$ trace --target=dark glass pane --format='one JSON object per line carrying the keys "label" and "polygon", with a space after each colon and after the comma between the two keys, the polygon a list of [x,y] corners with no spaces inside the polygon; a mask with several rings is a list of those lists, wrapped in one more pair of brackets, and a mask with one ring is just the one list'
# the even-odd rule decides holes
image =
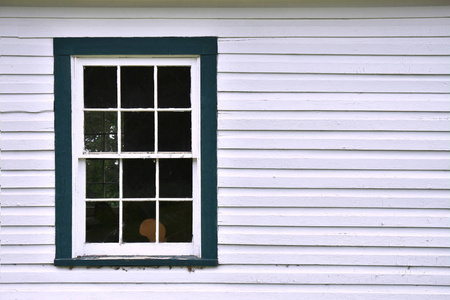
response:
{"label": "dark glass pane", "polygon": [[119,211],[118,202],[86,202],[86,243],[110,243],[119,241]]}
{"label": "dark glass pane", "polygon": [[158,108],[187,108],[191,107],[190,96],[191,87],[190,72],[190,67],[182,67],[179,66],[175,67],[158,67]]}
{"label": "dark glass pane", "polygon": [[121,108],[154,108],[154,78],[153,80],[154,71],[154,67],[146,67],[131,66],[127,67],[121,67]]}
{"label": "dark glass pane", "polygon": [[112,67],[86,66],[84,69],[84,104],[85,108],[117,108],[117,67]]}
{"label": "dark glass pane", "polygon": [[86,159],[86,198],[119,198],[119,164],[118,160],[106,159]]}
{"label": "dark glass pane", "polygon": [[155,242],[156,240],[155,236],[156,212],[156,207],[155,202],[129,202],[125,201],[127,202],[123,202],[123,242]]}
{"label": "dark glass pane", "polygon": [[85,112],[84,115],[85,149],[90,152],[117,152],[117,112]]}
{"label": "dark glass pane", "polygon": [[123,161],[123,198],[155,198],[155,160],[151,159],[127,159]]}
{"label": "dark glass pane", "polygon": [[192,242],[192,201],[185,201],[183,202],[160,202],[160,222],[166,227],[166,233],[165,242]]}
{"label": "dark glass pane", "polygon": [[158,151],[191,151],[191,112],[158,112]]}
{"label": "dark glass pane", "polygon": [[192,159],[160,159],[159,164],[159,175],[160,177],[159,181],[160,185],[160,197],[165,198],[192,198]]}
{"label": "dark glass pane", "polygon": [[154,151],[154,113],[138,112],[123,112],[122,115],[122,151],[138,151],[147,152]]}

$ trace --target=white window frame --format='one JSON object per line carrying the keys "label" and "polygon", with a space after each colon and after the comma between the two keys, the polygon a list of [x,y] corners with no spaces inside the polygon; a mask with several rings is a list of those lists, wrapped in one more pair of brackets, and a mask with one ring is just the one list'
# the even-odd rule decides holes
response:
{"label": "white window frame", "polygon": [[[201,192],[200,130],[200,58],[196,56],[91,56],[71,56],[72,96],[72,181],[73,187],[72,218],[73,222],[72,231],[72,257],[102,255],[113,256],[175,256],[188,255],[201,256]],[[120,66],[156,66],[155,73],[158,66],[190,66],[191,70],[192,152],[188,153],[165,152],[145,153],[141,152],[131,153],[121,153],[120,145],[117,153],[87,153],[84,149],[84,128],[83,66],[118,66],[118,75],[120,75]],[[193,164],[193,194],[192,200],[193,210],[192,243],[122,243],[85,243],[85,236],[86,228],[85,165],[86,159],[105,159],[150,158],[192,158]],[[126,111],[174,111],[178,109],[158,109],[155,104],[154,108],[138,109],[122,109]],[[120,117],[120,76],[117,76],[118,109],[99,109],[102,110],[117,111]],[[156,76],[154,76],[155,98],[156,103],[157,91]],[[121,232],[122,215],[120,214],[119,227]],[[144,201],[148,199],[133,199],[133,201]],[[161,198],[161,201],[170,201],[170,199]],[[120,167],[119,178],[121,178],[122,167]],[[154,127],[157,133],[157,120]],[[101,201],[101,199],[92,199],[91,201]],[[120,206],[122,206],[122,197],[120,197]],[[158,190],[158,179],[156,179],[156,185]],[[121,124],[120,120],[118,124],[119,129]],[[107,201],[117,201],[111,199]],[[190,109],[181,109],[185,111]]]}

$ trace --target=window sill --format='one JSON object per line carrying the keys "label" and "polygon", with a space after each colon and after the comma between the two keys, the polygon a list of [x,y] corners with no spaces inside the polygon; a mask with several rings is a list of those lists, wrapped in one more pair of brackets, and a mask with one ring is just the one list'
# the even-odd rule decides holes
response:
{"label": "window sill", "polygon": [[138,256],[84,256],[86,257],[68,258],[58,258],[54,260],[54,266],[61,266],[71,267],[78,266],[188,266],[192,267],[209,266],[218,266],[218,259],[207,259],[194,256],[168,256],[160,257]]}

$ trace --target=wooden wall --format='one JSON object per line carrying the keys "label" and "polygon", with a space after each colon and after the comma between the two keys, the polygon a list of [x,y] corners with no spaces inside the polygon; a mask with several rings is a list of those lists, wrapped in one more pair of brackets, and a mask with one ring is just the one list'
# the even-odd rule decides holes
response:
{"label": "wooden wall", "polygon": [[[1,127],[1,299],[271,299],[449,299],[450,290],[450,6],[421,8],[200,9],[124,9],[0,8],[0,95]],[[54,268],[54,154],[52,37],[173,36],[219,36],[218,91],[219,267],[198,269],[180,268]]]}

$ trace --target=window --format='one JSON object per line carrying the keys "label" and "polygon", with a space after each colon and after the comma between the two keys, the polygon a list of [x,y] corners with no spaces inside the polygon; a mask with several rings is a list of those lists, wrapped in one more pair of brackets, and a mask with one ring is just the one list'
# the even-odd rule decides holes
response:
{"label": "window", "polygon": [[216,74],[217,39],[208,38],[63,38],[54,40],[55,70],[55,141],[56,163],[56,250],[55,265],[67,266],[86,265],[217,265],[217,239]]}

